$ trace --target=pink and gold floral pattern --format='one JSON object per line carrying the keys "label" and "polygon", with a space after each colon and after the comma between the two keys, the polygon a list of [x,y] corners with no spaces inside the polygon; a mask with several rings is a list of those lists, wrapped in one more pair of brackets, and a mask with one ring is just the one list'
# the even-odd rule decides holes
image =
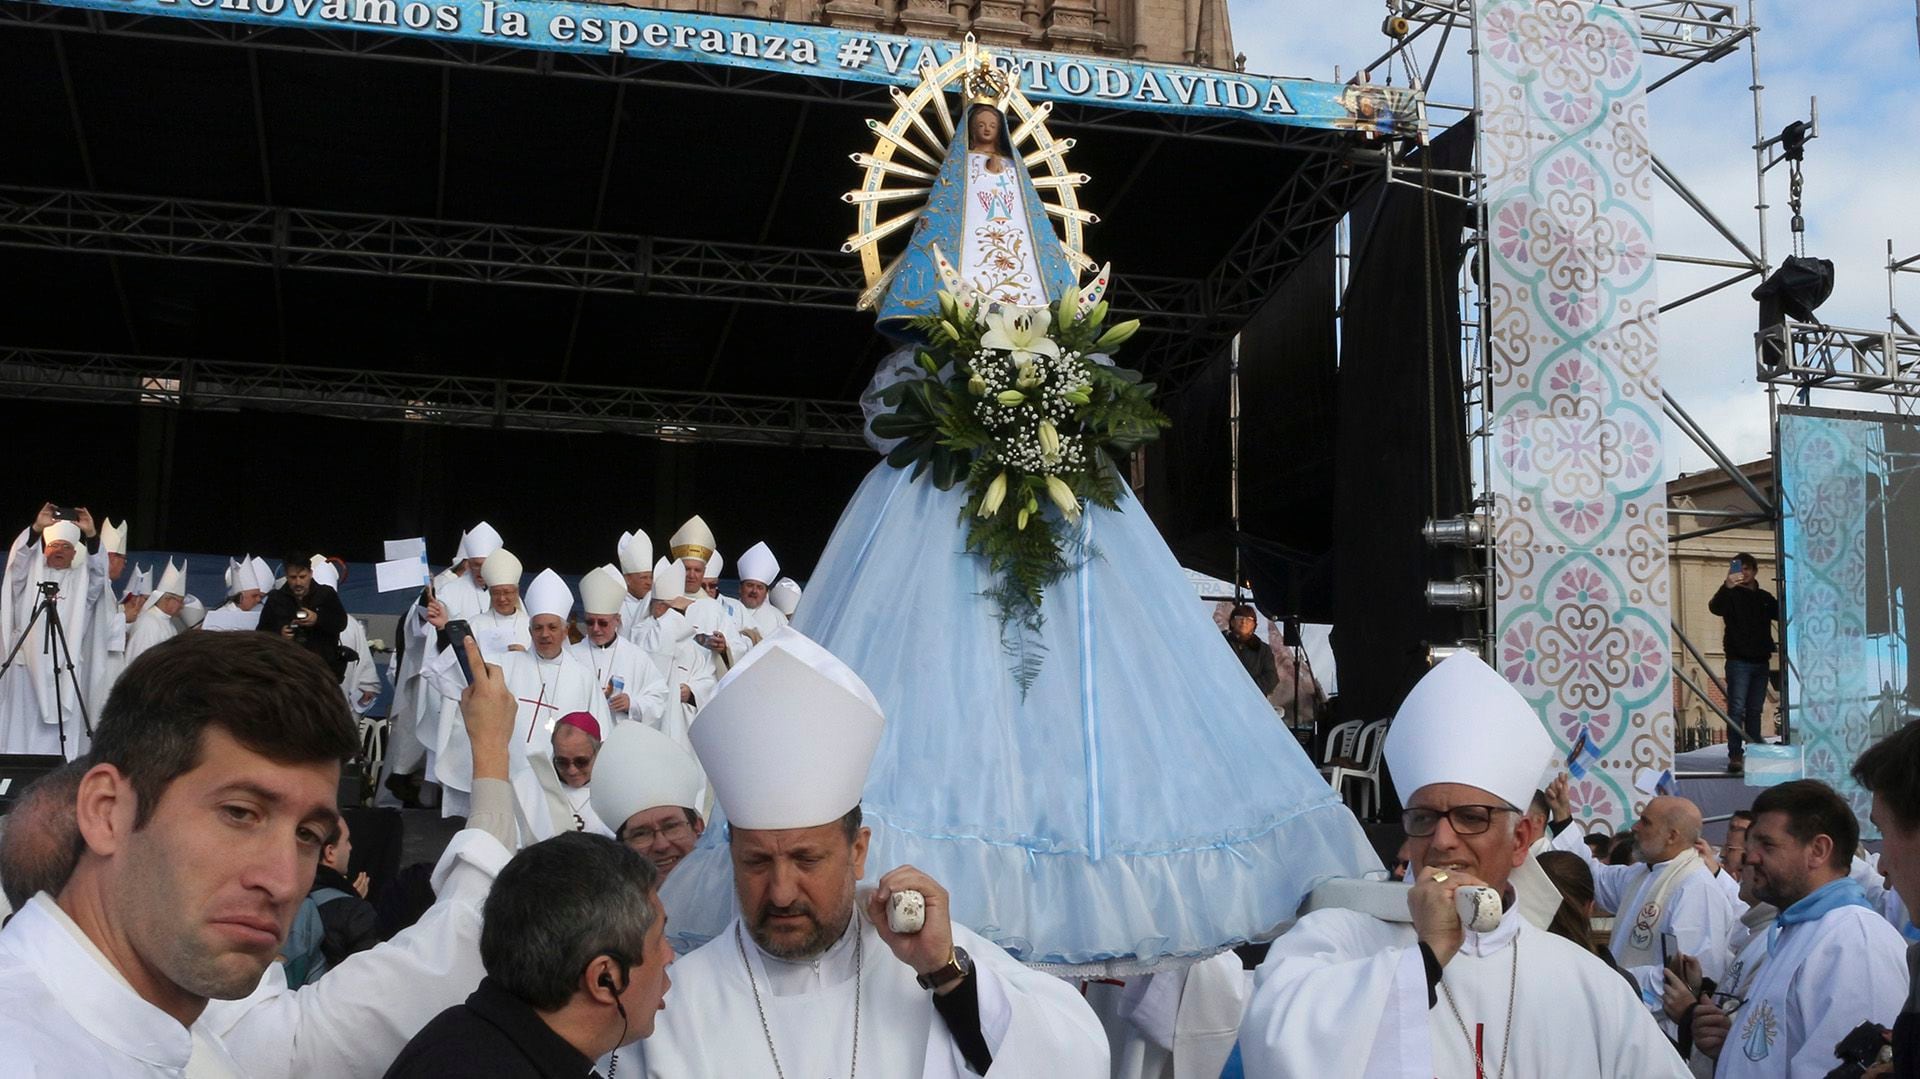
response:
{"label": "pink and gold floral pattern", "polygon": [[1639,26],[1631,10],[1579,0],[1487,0],[1478,29],[1482,49],[1483,155],[1488,173],[1488,360],[1492,376],[1496,655],[1499,670],[1532,702],[1563,752],[1584,734],[1601,757],[1572,788],[1575,811],[1586,827],[1619,827],[1645,803],[1633,780],[1640,768],[1665,769],[1671,762],[1673,731],[1658,346],[1649,153]]}

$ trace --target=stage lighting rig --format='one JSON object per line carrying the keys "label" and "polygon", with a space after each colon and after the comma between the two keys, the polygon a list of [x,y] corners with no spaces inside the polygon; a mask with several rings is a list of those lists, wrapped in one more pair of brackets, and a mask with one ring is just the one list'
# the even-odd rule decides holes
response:
{"label": "stage lighting rig", "polygon": [[1482,514],[1470,513],[1458,517],[1429,519],[1422,528],[1423,535],[1429,546],[1467,548],[1483,546],[1490,532],[1486,517]]}
{"label": "stage lighting rig", "polygon": [[1477,642],[1461,641],[1451,645],[1429,645],[1426,651],[1426,658],[1429,666],[1435,666],[1456,655],[1465,654],[1484,659],[1483,650]]}
{"label": "stage lighting rig", "polygon": [[1425,600],[1430,607],[1443,608],[1472,609],[1483,607],[1485,603],[1486,589],[1485,582],[1477,577],[1463,577],[1453,580],[1430,581],[1425,588]]}

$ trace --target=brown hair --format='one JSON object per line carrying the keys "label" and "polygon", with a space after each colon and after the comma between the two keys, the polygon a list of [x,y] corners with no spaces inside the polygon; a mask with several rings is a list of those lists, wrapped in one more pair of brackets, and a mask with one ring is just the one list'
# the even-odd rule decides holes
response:
{"label": "brown hair", "polygon": [[1549,931],[1574,942],[1586,951],[1599,953],[1592,936],[1591,923],[1587,911],[1596,894],[1593,875],[1584,859],[1571,851],[1549,850],[1536,857],[1539,865],[1561,894],[1562,902],[1556,910],[1549,926]]}
{"label": "brown hair", "polygon": [[358,733],[336,679],[314,654],[271,633],[188,632],[145,652],[125,668],[105,704],[93,741],[92,762],[113,765],[129,780],[137,796],[135,828],[144,827],[170,783],[199,764],[205,728],[218,727],[254,752],[286,765],[345,760],[359,750]]}

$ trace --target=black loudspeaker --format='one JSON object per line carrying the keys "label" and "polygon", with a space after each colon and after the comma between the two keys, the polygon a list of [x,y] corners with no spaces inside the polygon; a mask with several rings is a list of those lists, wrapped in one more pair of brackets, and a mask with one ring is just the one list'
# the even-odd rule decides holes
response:
{"label": "black loudspeaker", "polygon": [[1799,322],[1815,321],[1813,312],[1832,294],[1835,278],[1834,264],[1829,260],[1792,255],[1760,285],[1753,290],[1752,297],[1759,302],[1758,332],[1765,335],[1762,347],[1764,360],[1769,367],[1778,368],[1786,364],[1785,344],[1775,331],[1788,316]]}

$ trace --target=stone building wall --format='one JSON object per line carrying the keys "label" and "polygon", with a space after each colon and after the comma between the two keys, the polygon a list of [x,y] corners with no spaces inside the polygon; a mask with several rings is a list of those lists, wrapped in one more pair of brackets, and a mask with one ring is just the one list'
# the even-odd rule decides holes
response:
{"label": "stone building wall", "polygon": [[958,38],[970,32],[984,44],[1231,69],[1235,60],[1226,0],[664,0],[631,6],[775,20],[937,38]]}

